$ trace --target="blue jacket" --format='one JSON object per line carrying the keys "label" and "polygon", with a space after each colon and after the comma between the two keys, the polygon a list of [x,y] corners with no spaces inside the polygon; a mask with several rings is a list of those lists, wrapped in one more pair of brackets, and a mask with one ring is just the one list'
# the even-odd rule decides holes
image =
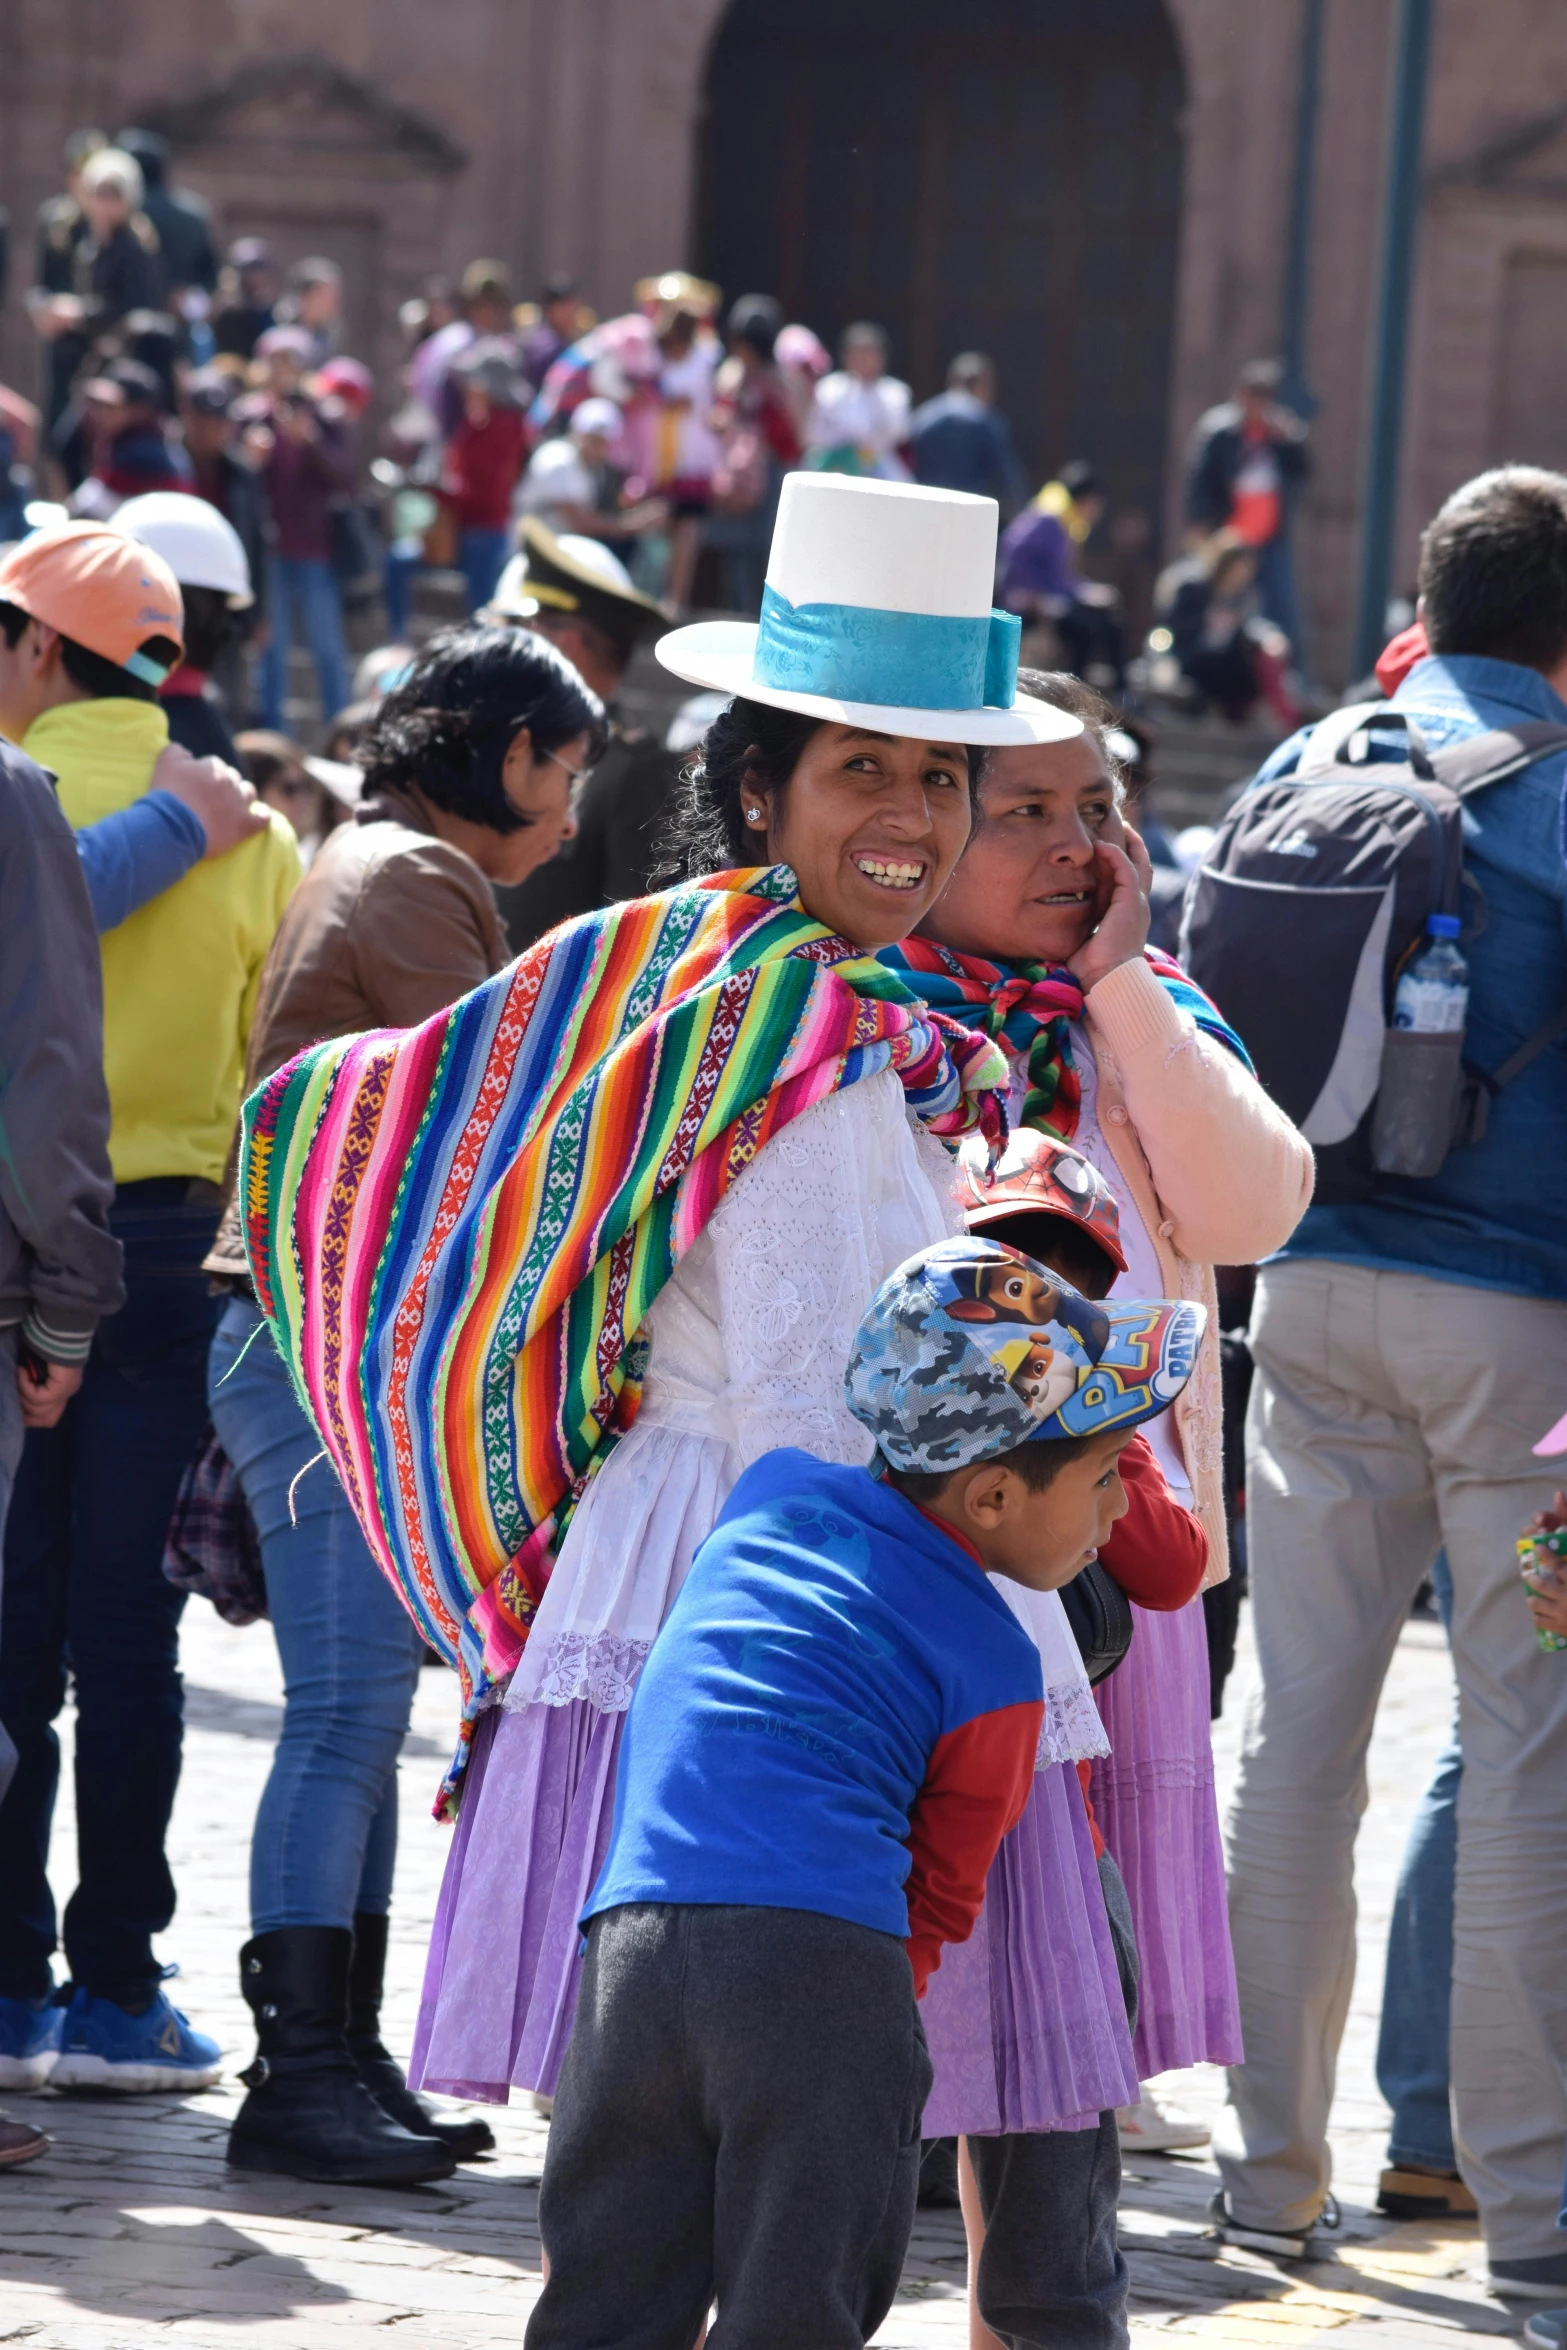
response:
{"label": "blue jacket", "polygon": [[1026,479],[1005,418],[965,389],[952,389],[931,399],[914,411],[909,432],[913,473],[920,484],[994,497],[1008,515],[1026,496]]}
{"label": "blue jacket", "polygon": [[653,1647],[634,1696],[620,1752],[610,1850],[583,1919],[625,1903],[735,1904],[817,1911],[907,1939],[918,1993],[944,1944],[968,1937],[1000,1839],[1020,1816],[1032,1783],[1044,1695],[1038,1650],[966,1544],[864,1469],[829,1465],[799,1450],[766,1454],[739,1479]]}
{"label": "blue jacket", "polygon": [[[1355,1205],[1311,1207],[1281,1256],[1327,1258],[1544,1298],[1567,1299],[1567,1041],[1557,1040],[1493,1101],[1483,1142],[1450,1153],[1439,1173],[1430,1179],[1378,1178],[1371,1198]],[[1478,796],[1463,815],[1466,871],[1484,894],[1483,916],[1466,889],[1462,946],[1471,975],[1465,1055],[1483,1069],[1495,1070],[1567,997],[1567,871],[1563,859],[1561,817],[1567,754],[1558,752]],[[1414,666],[1393,701],[1415,715],[1433,748],[1496,727],[1541,720],[1567,724],[1567,706],[1538,672],[1492,658],[1431,655]],[[1300,732],[1270,757],[1257,781],[1274,781],[1293,772],[1307,736]],[[1381,738],[1382,756],[1402,757],[1402,742],[1390,734]],[[1303,975],[1309,985],[1309,947],[1303,942]]]}

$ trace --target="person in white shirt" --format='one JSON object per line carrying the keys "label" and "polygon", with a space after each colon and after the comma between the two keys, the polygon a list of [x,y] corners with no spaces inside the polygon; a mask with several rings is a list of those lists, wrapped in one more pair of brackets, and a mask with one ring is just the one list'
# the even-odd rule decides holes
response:
{"label": "person in white shirt", "polygon": [[910,386],[886,372],[890,345],[884,328],[864,320],[847,327],[840,346],[841,368],[825,376],[817,387],[806,431],[806,464],[813,469],[864,474],[883,479],[909,480],[909,469],[900,452],[908,437],[911,403]]}
{"label": "person in white shirt", "polygon": [[590,396],[574,411],[567,434],[546,439],[535,449],[519,485],[515,505],[516,517],[536,516],[555,532],[608,540],[632,539],[664,523],[668,509],[661,499],[645,499],[630,507],[616,508],[612,502],[617,476],[612,457],[623,436],[623,414],[608,397]]}

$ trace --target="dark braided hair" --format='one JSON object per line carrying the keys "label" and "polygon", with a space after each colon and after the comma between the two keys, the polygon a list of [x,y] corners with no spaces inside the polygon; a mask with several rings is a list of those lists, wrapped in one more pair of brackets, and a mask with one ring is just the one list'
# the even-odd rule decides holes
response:
{"label": "dark braided hair", "polygon": [[735,700],[711,723],[680,779],[680,787],[660,843],[661,864],[674,878],[687,879],[764,861],[766,851],[758,829],[746,826],[740,805],[745,784],[771,789],[775,813],[805,745],[826,721],[741,698]]}
{"label": "dark braided hair", "polygon": [[[699,878],[710,873],[761,862],[766,853],[760,830],[744,823],[741,803],[746,787],[770,789],[775,823],[791,776],[809,739],[829,721],[738,697],[712,722],[680,779],[679,791],[659,844],[661,876],[671,880]],[[971,797],[976,793],[985,760],[982,747],[966,746]]]}
{"label": "dark braided hair", "polygon": [[585,731],[592,735],[589,763],[603,743],[605,728],[603,705],[560,651],[538,635],[508,626],[447,629],[432,639],[400,683],[387,695],[361,740],[358,753],[367,801],[381,790],[415,787],[436,806],[505,836],[532,821],[510,804],[501,776],[509,747],[520,729],[528,728],[535,753],[546,756]]}

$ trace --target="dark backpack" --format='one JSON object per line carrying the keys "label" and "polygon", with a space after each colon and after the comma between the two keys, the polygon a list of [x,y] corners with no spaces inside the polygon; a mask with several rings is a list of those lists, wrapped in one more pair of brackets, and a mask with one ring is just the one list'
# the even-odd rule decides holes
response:
{"label": "dark backpack", "polygon": [[[1365,1198],[1379,1173],[1432,1176],[1453,1144],[1480,1140],[1490,1099],[1567,1027],[1566,1003],[1496,1071],[1484,1072],[1462,1059],[1462,1036],[1436,1037],[1387,1027],[1398,973],[1423,941],[1431,914],[1459,914],[1463,877],[1462,802],[1567,744],[1567,726],[1538,722],[1486,733],[1430,750],[1417,723],[1402,711],[1369,702],[1335,712],[1313,730],[1294,776],[1247,790],[1225,817],[1188,892],[1181,931],[1180,959],[1241,1035],[1267,1091],[1301,1129],[1317,1154],[1316,1200],[1328,1205]],[[1403,728],[1408,754],[1403,762],[1370,758],[1367,728]]]}

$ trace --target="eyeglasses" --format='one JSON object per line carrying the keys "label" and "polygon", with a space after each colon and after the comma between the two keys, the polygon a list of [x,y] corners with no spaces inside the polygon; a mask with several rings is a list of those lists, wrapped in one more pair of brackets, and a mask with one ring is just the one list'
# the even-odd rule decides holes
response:
{"label": "eyeglasses", "polygon": [[573,787],[582,783],[587,775],[591,771],[590,767],[574,768],[556,753],[546,753],[541,755],[546,762],[560,765],[570,778]]}

